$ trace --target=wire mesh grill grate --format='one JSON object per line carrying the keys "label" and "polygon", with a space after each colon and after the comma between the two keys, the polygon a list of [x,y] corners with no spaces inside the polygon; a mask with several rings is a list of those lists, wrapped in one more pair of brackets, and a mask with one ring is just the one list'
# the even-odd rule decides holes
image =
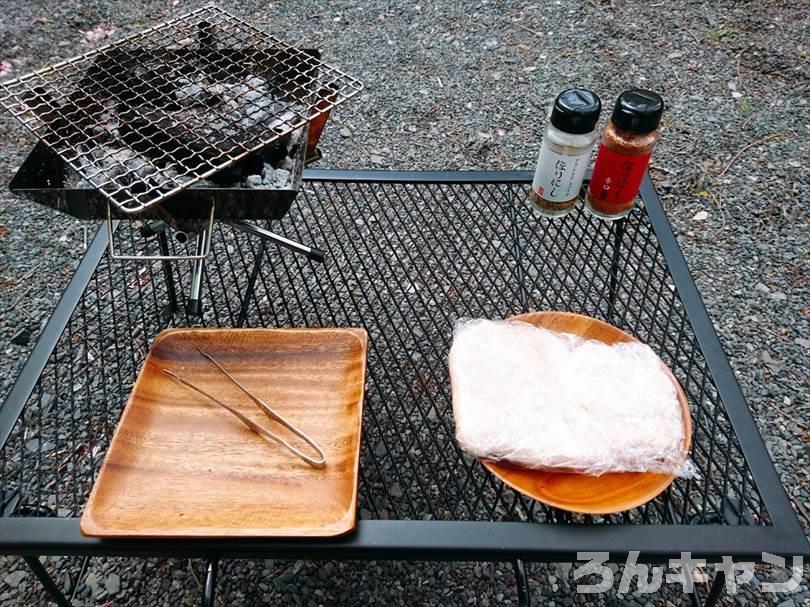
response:
{"label": "wire mesh grill grate", "polygon": [[[307,181],[291,213],[282,221],[268,223],[269,229],[328,250],[328,263],[322,266],[219,225],[206,276],[204,326],[364,326],[369,333],[368,379],[361,452],[359,512],[363,518],[657,524],[769,525],[769,518],[687,318],[646,215],[639,208],[629,216],[623,234],[578,210],[561,220],[539,222],[523,204],[528,188],[512,184],[349,184]],[[691,457],[701,478],[677,481],[663,494],[640,509],[607,517],[586,517],[555,511],[510,490],[459,449],[453,437],[452,411],[446,359],[455,320],[461,317],[504,317],[531,309],[557,309],[584,313],[612,322],[650,344],[672,369],[686,391],[692,409],[694,433]],[[155,335],[163,328],[190,324],[182,309],[168,314],[169,289],[160,263],[113,262],[104,256],[1,456],[0,481],[7,494],[18,493],[29,513],[45,507],[62,516],[79,516],[138,370]],[[146,253],[151,247],[128,222],[120,224],[119,239]],[[174,265],[170,272],[179,294],[188,290],[187,267]],[[617,297],[613,306],[608,296],[614,252],[618,258]]]}
{"label": "wire mesh grill grate", "polygon": [[253,151],[268,146],[361,91],[361,83],[306,52],[294,48],[216,7],[206,7],[126,38],[95,51],[0,84],[0,102],[21,123],[52,148],[83,178],[85,186],[99,189],[121,212],[137,213],[233,163]]}

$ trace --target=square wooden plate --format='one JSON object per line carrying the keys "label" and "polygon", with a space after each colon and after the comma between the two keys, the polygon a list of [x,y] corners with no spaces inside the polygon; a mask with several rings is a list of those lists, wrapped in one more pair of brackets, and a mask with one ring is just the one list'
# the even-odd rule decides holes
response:
{"label": "square wooden plate", "polygon": [[[158,335],[146,359],[121,418],[81,520],[81,533],[96,537],[324,537],[345,534],[355,527],[360,437],[366,365],[367,335],[363,329],[172,329]],[[195,344],[216,358],[231,374],[320,445],[328,460],[325,469],[314,469],[283,448],[256,435],[230,413],[162,372],[163,368],[171,369],[268,428],[302,445],[295,436],[267,418],[259,408],[194,348]]]}

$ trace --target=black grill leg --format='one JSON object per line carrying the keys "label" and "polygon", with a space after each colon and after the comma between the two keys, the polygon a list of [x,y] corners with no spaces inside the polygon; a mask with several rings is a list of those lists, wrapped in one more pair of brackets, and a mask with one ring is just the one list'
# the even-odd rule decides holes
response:
{"label": "black grill leg", "polygon": [[218,567],[218,557],[210,557],[207,562],[202,601],[202,607],[214,607]]}
{"label": "black grill leg", "polygon": [[518,605],[521,607],[530,607],[530,592],[526,564],[522,559],[516,559],[513,563],[516,581],[518,597]]}
{"label": "black grill leg", "polygon": [[615,324],[615,318],[614,318],[618,284],[618,279],[620,255],[622,240],[625,231],[626,223],[626,218],[621,218],[611,224],[610,228],[614,237],[613,252],[609,274],[608,313],[608,317],[609,321]]}
{"label": "black grill leg", "polygon": [[27,556],[23,558],[36,576],[53,601],[60,607],[71,607],[71,604],[59,589],[50,575],[36,556]]}
{"label": "black grill leg", "polygon": [[[205,269],[205,259],[197,259],[192,262],[192,268],[190,282],[190,290],[186,305],[186,313],[191,316],[202,316],[202,311],[201,292]],[[205,242],[207,238],[207,230],[201,230],[197,237],[195,255],[203,255],[205,247]]]}

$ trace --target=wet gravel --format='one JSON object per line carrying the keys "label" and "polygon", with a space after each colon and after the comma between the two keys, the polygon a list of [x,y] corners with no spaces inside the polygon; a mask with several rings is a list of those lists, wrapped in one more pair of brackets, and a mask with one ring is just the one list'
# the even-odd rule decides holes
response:
{"label": "wet gravel", "polygon": [[[809,17],[804,2],[737,3],[732,1],[659,3],[560,0],[552,3],[502,2],[423,2],[394,6],[385,2],[242,3],[236,12],[295,44],[320,48],[325,58],[365,81],[361,97],[335,112],[324,136],[322,167],[421,169],[532,169],[548,103],[560,89],[577,83],[600,93],[606,107],[625,86],[640,85],[663,92],[668,105],[652,173],[701,293],[805,531],[810,527],[810,407],[807,396],[810,347],[810,294],[808,221],[810,137]],[[316,605],[482,605],[517,604],[512,568],[489,564],[312,563],[271,561],[227,561],[219,585],[220,605],[285,604]],[[0,198],[0,397],[5,397],[82,253],[87,225],[4,192]],[[16,75],[103,43],[108,33],[115,39],[198,5],[185,2],[104,3],[66,1],[53,6],[16,2],[0,16],[0,70]],[[189,605],[199,603],[200,561],[94,559],[78,587],[76,605]],[[39,605],[47,601],[20,559],[3,557],[0,561],[0,605]],[[582,604],[593,599],[573,592],[567,567],[535,566],[532,570],[534,596],[550,605]],[[0,179],[8,181],[32,144],[31,138],[3,114],[0,118]],[[799,593],[778,599],[737,596],[736,603],[767,602],[788,607],[810,600],[806,585]],[[48,560],[60,583],[79,574],[77,558]],[[663,599],[613,594],[603,596],[604,604],[659,604]],[[668,599],[679,605],[684,596],[673,593]]]}

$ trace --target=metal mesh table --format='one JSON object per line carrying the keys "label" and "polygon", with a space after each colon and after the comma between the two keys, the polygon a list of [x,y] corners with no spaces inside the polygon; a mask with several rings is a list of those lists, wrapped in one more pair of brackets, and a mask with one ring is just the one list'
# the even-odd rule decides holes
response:
{"label": "metal mesh table", "polygon": [[[271,227],[288,237],[315,243],[328,250],[328,263],[322,267],[224,226],[218,227],[206,276],[208,297],[202,321],[187,317],[172,298],[189,280],[186,268],[159,262],[121,262],[108,259],[104,233],[95,237],[0,412],[2,510],[0,552],[27,556],[47,554],[338,558],[574,561],[577,551],[609,551],[617,561],[636,549],[648,560],[664,560],[689,550],[697,557],[760,557],[762,552],[807,555],[807,545],[696,289],[648,176],[642,188],[643,206],[612,225],[577,210],[561,220],[536,219],[525,205],[529,173],[434,173],[311,171],[292,213]],[[79,518],[136,374],[155,335],[165,327],[192,324],[211,326],[364,326],[370,338],[359,501],[361,517],[355,534],[331,541],[104,541],[80,536]],[[699,480],[677,480],[663,495],[641,508],[613,516],[575,516],[546,507],[506,488],[454,443],[446,359],[454,321],[461,317],[501,317],[536,309],[570,310],[608,320],[649,344],[672,369],[689,397],[694,430],[691,457],[700,473]],[[117,238],[143,253],[158,245],[122,221]]]}

